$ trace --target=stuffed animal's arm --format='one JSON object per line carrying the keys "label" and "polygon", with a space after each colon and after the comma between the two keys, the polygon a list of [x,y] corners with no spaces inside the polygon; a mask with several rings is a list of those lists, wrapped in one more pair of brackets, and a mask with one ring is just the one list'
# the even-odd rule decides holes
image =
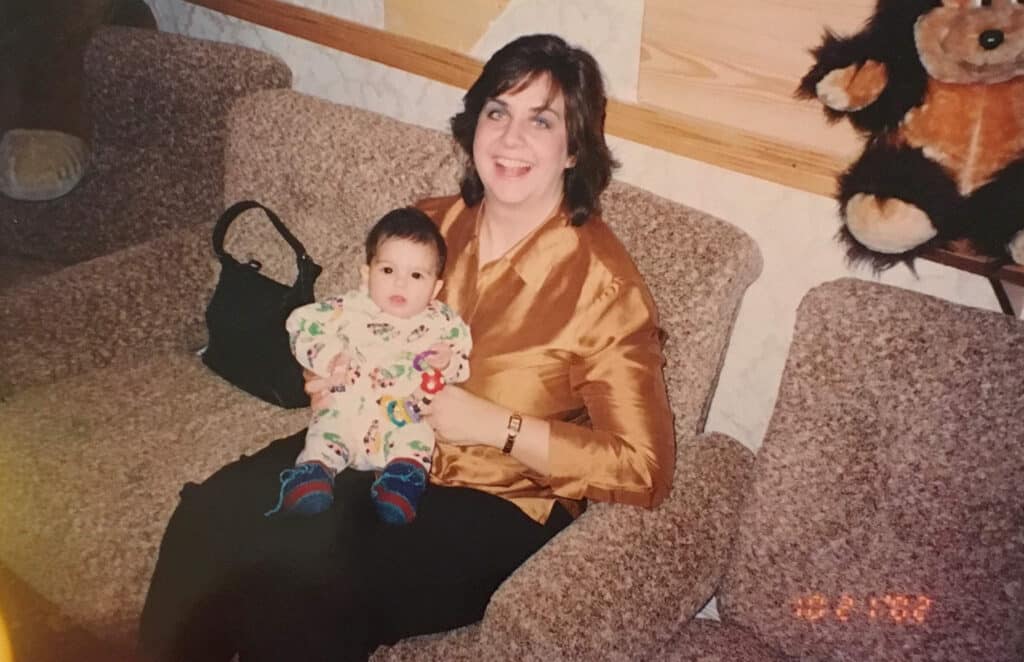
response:
{"label": "stuffed animal's arm", "polygon": [[885,88],[888,81],[886,65],[881,62],[868,60],[861,64],[854,64],[830,72],[818,82],[815,88],[817,97],[824,105],[838,112],[854,112],[863,109],[876,101]]}
{"label": "stuffed animal's arm", "polygon": [[877,36],[869,31],[849,38],[840,38],[828,32],[825,36],[822,45],[814,50],[815,64],[802,79],[797,94],[806,98],[818,98],[829,110],[839,113],[856,112],[870,105],[878,99],[888,84],[888,68],[874,45]]}

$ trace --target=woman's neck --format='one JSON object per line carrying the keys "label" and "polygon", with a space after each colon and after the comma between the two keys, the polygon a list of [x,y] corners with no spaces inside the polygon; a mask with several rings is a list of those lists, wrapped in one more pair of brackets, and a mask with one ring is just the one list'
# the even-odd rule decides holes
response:
{"label": "woman's neck", "polygon": [[520,241],[540,226],[556,212],[562,201],[560,196],[553,203],[547,202],[542,205],[537,205],[532,208],[524,208],[520,206],[503,206],[485,198],[482,211],[480,233],[480,265],[486,264],[503,256]]}

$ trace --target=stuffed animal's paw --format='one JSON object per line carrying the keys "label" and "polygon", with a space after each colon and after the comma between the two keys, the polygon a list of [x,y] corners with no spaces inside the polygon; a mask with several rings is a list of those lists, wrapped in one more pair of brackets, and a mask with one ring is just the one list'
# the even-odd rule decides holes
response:
{"label": "stuffed animal's paw", "polygon": [[1010,256],[1016,264],[1024,265],[1024,229],[1015,235],[1008,244],[1007,249]]}
{"label": "stuffed animal's paw", "polygon": [[936,236],[937,230],[927,214],[914,205],[895,198],[880,198],[873,195],[860,193],[851,197],[846,206],[845,214],[846,224],[850,232],[857,241],[870,250],[886,254],[900,254],[918,247]]}
{"label": "stuffed animal's paw", "polygon": [[844,112],[852,112],[860,110],[874,102],[885,88],[888,81],[887,69],[884,63],[872,60],[868,60],[860,64],[853,64],[843,68],[831,71],[817,83],[815,90],[820,101],[833,110]]}

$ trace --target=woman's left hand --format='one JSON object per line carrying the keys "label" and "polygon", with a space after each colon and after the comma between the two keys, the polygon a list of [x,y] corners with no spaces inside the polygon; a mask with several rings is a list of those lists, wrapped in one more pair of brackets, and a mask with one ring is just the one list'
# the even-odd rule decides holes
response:
{"label": "woman's left hand", "polygon": [[445,442],[460,445],[494,445],[498,443],[495,439],[496,431],[500,438],[509,414],[504,408],[488,400],[472,394],[458,386],[447,385],[435,395],[424,415],[424,419]]}

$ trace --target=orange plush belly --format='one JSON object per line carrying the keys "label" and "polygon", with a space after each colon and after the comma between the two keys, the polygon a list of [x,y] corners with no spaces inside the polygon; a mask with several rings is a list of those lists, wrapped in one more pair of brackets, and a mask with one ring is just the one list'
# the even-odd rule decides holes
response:
{"label": "orange plush belly", "polygon": [[930,80],[924,103],[908,112],[901,123],[900,136],[908,145],[923,149],[924,154],[945,167],[956,181],[960,192],[966,195],[989,181],[995,173],[1024,153],[1024,76],[1003,83],[995,84],[951,84]]}

